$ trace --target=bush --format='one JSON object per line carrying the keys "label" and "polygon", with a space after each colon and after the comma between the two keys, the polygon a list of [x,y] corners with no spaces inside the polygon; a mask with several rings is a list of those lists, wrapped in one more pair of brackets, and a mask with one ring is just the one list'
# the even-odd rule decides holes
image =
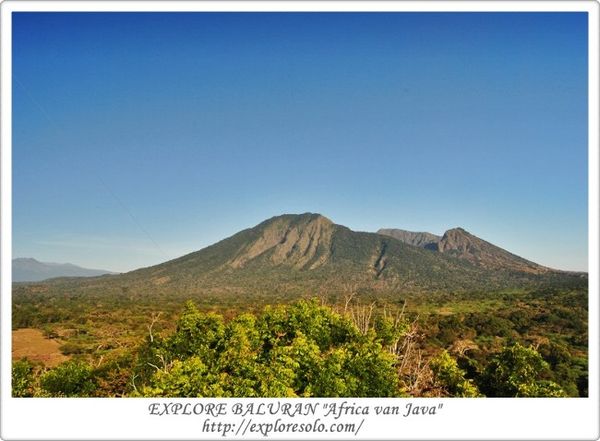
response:
{"label": "bush", "polygon": [[81,354],[85,352],[85,347],[79,344],[70,342],[67,342],[63,344],[59,347],[59,349],[63,355],[70,355]]}
{"label": "bush", "polygon": [[53,396],[78,397],[86,397],[92,394],[97,387],[92,377],[92,372],[90,367],[85,363],[78,361],[67,361],[48,371],[41,376],[41,387]]}
{"label": "bush", "polygon": [[543,380],[542,376],[548,369],[548,364],[535,349],[523,347],[518,342],[506,347],[492,359],[486,368],[481,378],[480,388],[487,396],[502,397],[562,397],[566,395],[559,385],[553,382]]}
{"label": "bush", "polygon": [[12,363],[12,397],[29,397],[33,396],[33,384],[34,380],[33,371],[33,365],[28,360],[24,359]]}
{"label": "bush", "polygon": [[480,395],[476,387],[471,380],[465,378],[465,371],[459,368],[457,362],[449,355],[447,351],[444,351],[430,361],[430,367],[432,371],[434,380],[434,385],[443,388],[450,396],[457,397],[476,397]]}

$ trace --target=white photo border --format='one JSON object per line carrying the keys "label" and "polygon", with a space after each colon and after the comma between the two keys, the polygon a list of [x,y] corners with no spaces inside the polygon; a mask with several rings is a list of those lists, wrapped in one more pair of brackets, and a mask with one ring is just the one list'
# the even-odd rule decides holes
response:
{"label": "white photo border", "polygon": [[[11,316],[12,164],[11,160],[12,48],[12,12],[27,11],[144,12],[257,12],[261,11],[298,12],[352,12],[356,11],[391,12],[588,12],[588,137],[589,199],[588,204],[589,278],[589,394],[588,398],[446,399],[424,398],[406,399],[313,399],[300,401],[324,404],[344,401],[362,406],[396,405],[404,409],[407,403],[426,406],[443,404],[435,416],[401,418],[369,414],[359,434],[287,433],[271,433],[270,439],[416,439],[512,439],[535,440],[573,439],[592,440],[600,437],[599,372],[599,150],[599,3],[594,1],[424,1],[188,1],[28,1],[6,0],[0,4],[1,72],[0,178],[1,203],[0,210],[1,319],[0,438],[9,440],[32,439],[173,439],[208,439],[223,438],[220,434],[203,432],[201,424],[205,417],[177,415],[162,416],[150,415],[150,403],[259,403],[282,402],[299,403],[298,399],[191,399],[11,398]],[[265,439],[261,433],[248,433],[226,438]],[[239,423],[240,418],[229,415],[217,421]],[[363,417],[351,415],[346,421],[359,423]]]}

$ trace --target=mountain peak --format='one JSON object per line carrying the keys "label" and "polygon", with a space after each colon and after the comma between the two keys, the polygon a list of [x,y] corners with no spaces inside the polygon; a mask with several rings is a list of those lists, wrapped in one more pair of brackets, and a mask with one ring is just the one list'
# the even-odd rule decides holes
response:
{"label": "mountain peak", "polygon": [[275,265],[288,264],[298,269],[305,268],[313,269],[322,265],[327,261],[332,237],[335,226],[331,220],[317,213],[305,213],[301,214],[286,214],[274,217],[254,227],[257,238],[239,250],[235,257],[228,264],[233,268],[244,267],[249,262],[260,257],[267,258]]}
{"label": "mountain peak", "polygon": [[306,213],[294,214],[295,213],[284,214],[272,217],[270,220],[283,219],[289,220],[308,221],[306,222],[315,221],[324,221],[330,223],[334,223],[326,217],[319,213],[305,212]]}
{"label": "mountain peak", "polygon": [[377,233],[395,238],[405,243],[432,251],[439,252],[452,257],[467,261],[476,266],[489,270],[504,270],[538,274],[547,272],[549,269],[520,257],[481,239],[461,227],[456,227],[446,231],[442,237],[429,233],[413,232],[397,229],[379,229]]}
{"label": "mountain peak", "polygon": [[477,246],[478,243],[480,246],[483,241],[460,227],[455,227],[457,228],[450,229],[445,232],[443,236],[438,242],[438,251],[443,252],[450,250],[460,250],[461,252],[465,252]]}
{"label": "mountain peak", "polygon": [[34,258],[28,257],[22,257],[20,258],[15,258],[14,257],[13,262],[32,263],[40,263],[39,261]]}
{"label": "mountain peak", "polygon": [[437,251],[466,260],[476,265],[484,268],[497,270],[499,269],[516,271],[528,273],[544,273],[549,269],[513,254],[472,234],[460,227],[457,227],[446,231],[437,244]]}
{"label": "mountain peak", "polygon": [[470,233],[463,228],[461,227],[456,227],[446,231],[446,233],[450,233],[465,234],[471,235],[471,233]]}

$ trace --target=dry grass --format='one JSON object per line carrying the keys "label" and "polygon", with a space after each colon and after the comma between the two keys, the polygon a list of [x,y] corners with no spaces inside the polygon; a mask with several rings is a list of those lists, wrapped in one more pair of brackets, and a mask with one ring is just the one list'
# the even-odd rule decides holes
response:
{"label": "dry grass", "polygon": [[59,349],[61,342],[51,339],[46,338],[41,330],[30,328],[24,328],[12,331],[12,359],[17,360],[25,357],[33,361],[39,361],[50,367],[56,366],[70,358],[61,353]]}

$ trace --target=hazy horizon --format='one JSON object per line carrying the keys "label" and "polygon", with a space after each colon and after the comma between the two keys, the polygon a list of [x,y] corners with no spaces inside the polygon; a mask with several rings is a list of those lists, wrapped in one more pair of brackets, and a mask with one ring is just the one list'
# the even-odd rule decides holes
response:
{"label": "hazy horizon", "polygon": [[394,228],[440,234],[457,226],[530,261],[554,268],[588,272],[587,15],[583,13],[18,13],[13,13],[13,256],[122,272],[163,262],[205,247],[281,213],[317,212],[358,232]]}

